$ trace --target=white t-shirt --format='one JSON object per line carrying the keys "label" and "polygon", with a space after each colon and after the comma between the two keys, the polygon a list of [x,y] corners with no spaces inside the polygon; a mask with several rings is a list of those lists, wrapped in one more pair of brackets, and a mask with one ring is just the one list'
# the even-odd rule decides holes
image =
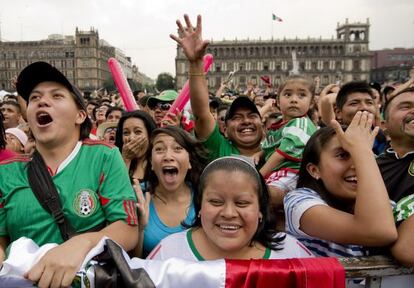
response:
{"label": "white t-shirt", "polygon": [[[153,250],[148,256],[147,259],[164,260],[175,257],[191,261],[202,261],[204,260],[194,245],[192,238],[192,229],[188,229],[188,230],[170,235],[162,240]],[[287,235],[281,246],[284,249],[275,251],[267,248],[263,259],[276,259],[299,258],[305,258],[314,257],[312,253],[302,244],[292,236],[283,233],[276,235],[278,236]]]}
{"label": "white t-shirt", "polygon": [[302,242],[315,256],[330,257],[355,257],[367,255],[367,251],[362,246],[356,245],[343,245],[310,236],[301,230],[300,225],[300,220],[303,214],[310,208],[319,205],[328,206],[328,205],[317,192],[307,188],[299,188],[289,192],[285,197],[284,200],[285,220],[286,232],[292,235]]}

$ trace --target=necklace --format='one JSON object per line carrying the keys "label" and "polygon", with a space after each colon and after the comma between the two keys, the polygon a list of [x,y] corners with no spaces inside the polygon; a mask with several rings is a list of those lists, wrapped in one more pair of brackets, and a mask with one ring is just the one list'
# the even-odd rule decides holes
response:
{"label": "necklace", "polygon": [[156,193],[154,193],[154,197],[159,199],[164,205],[167,205],[167,202],[163,199]]}

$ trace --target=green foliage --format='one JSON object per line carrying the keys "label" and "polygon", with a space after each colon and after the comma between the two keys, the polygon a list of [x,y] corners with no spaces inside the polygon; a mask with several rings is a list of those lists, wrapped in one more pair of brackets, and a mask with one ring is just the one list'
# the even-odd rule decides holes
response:
{"label": "green foliage", "polygon": [[167,73],[160,73],[157,78],[155,86],[158,91],[162,91],[171,89],[175,89],[175,80],[173,76],[171,74]]}

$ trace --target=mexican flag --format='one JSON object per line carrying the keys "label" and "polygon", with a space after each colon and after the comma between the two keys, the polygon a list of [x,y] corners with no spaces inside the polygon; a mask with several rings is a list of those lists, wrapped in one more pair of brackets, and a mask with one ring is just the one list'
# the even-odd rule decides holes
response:
{"label": "mexican flag", "polygon": [[[224,260],[191,262],[176,258],[172,258],[162,261],[131,258],[112,241],[104,237],[87,255],[71,287],[95,287],[95,275],[93,269],[93,258],[103,252],[106,246],[114,257],[112,246],[116,245],[123,262],[127,263],[130,269],[143,268],[147,273],[156,287],[165,288],[169,287],[192,288],[200,287],[204,288],[215,287],[231,288],[250,287],[262,288],[266,287],[331,288],[345,288],[345,272],[343,267],[336,258],[305,258],[274,260]],[[9,256],[0,271],[0,287],[33,287],[33,283],[23,278],[23,274],[27,271],[48,251],[58,244],[49,244],[39,247],[30,239],[21,238],[12,243]]]}
{"label": "mexican flag", "polygon": [[272,20],[280,22],[283,22],[282,18],[279,17],[274,14],[272,14]]}

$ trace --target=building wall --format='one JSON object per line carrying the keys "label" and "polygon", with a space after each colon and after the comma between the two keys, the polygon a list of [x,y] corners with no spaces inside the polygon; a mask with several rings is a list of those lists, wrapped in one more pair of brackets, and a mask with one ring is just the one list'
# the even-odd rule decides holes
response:
{"label": "building wall", "polygon": [[388,49],[373,51],[373,57],[371,67],[371,80],[377,82],[381,83],[396,82],[405,82],[410,78],[409,73],[410,69],[414,66],[414,48],[409,49],[401,48],[396,48],[394,49]]}
{"label": "building wall", "polygon": [[110,78],[111,76],[107,62],[110,57],[114,57],[118,59],[127,76],[132,77],[132,68],[131,59],[118,49],[110,45],[105,41],[99,38],[99,33],[95,30],[83,31],[76,29],[74,36],[51,35],[48,40],[30,41],[0,42],[0,90],[14,91],[9,80],[15,75],[18,75],[23,68],[32,63],[38,61],[44,61],[49,63],[57,68],[74,84],[83,91],[88,92],[102,88],[106,80]]}
{"label": "building wall", "polygon": [[[260,76],[268,76],[276,86],[283,82],[294,71],[293,54],[296,54],[298,73],[313,78],[319,75],[322,85],[338,82],[346,82],[352,80],[368,80],[371,63],[371,54],[369,50],[369,20],[365,23],[345,23],[337,26],[337,39],[311,39],[255,40],[212,41],[206,52],[214,55],[214,64],[208,75],[208,81],[211,88],[218,88],[221,82],[225,80],[230,71],[235,71],[234,82],[241,89],[245,88],[249,81],[255,84],[261,84]],[[179,89],[183,86],[188,77],[188,64],[180,46],[177,46],[176,69],[177,85]]]}

